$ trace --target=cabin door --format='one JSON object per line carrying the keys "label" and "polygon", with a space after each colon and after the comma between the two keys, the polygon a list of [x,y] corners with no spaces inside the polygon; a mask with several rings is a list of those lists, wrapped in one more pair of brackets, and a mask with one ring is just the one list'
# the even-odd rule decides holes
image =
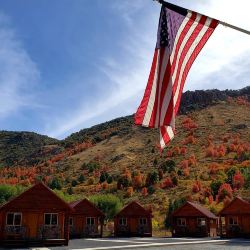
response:
{"label": "cabin door", "polygon": [[33,239],[37,238],[38,228],[38,220],[39,214],[35,213],[29,213],[27,216],[27,222],[29,229],[29,238],[33,238]]}

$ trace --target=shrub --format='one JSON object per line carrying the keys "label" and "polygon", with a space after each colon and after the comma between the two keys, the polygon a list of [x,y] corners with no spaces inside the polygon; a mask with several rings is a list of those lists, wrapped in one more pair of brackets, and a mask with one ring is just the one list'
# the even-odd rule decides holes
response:
{"label": "shrub", "polygon": [[201,191],[201,182],[199,181],[195,181],[194,185],[193,183],[192,191],[193,193],[197,193]]}
{"label": "shrub", "polygon": [[147,174],[146,183],[147,186],[153,185],[157,183],[159,181],[159,177],[157,172],[155,171],[152,172]]}
{"label": "shrub", "polygon": [[155,192],[155,188],[153,186],[149,186],[148,189],[148,194],[153,194]]}
{"label": "shrub", "polygon": [[165,173],[167,172],[169,173],[173,171],[175,171],[175,167],[176,167],[175,161],[171,160],[168,160],[166,161],[160,165],[160,169]]}
{"label": "shrub", "polygon": [[143,187],[141,192],[144,197],[148,195],[148,191],[146,187]]}
{"label": "shrub", "polygon": [[79,183],[74,179],[71,181],[71,186],[74,187]]}
{"label": "shrub", "polygon": [[133,188],[134,187],[128,187],[126,194],[127,197],[131,197],[132,196],[134,191]]}
{"label": "shrub", "polygon": [[107,179],[107,183],[110,184],[113,182],[113,177],[109,175]]}
{"label": "shrub", "polygon": [[170,177],[166,177],[168,178],[165,178],[163,182],[161,184],[161,188],[165,189],[166,188],[172,188],[174,186],[172,181]]}
{"label": "shrub", "polygon": [[79,183],[83,183],[85,180],[85,176],[82,174],[80,174],[80,176],[78,178]]}
{"label": "shrub", "polygon": [[102,183],[106,181],[109,176],[107,172],[102,172],[100,176],[99,182]]}
{"label": "shrub", "polygon": [[61,182],[57,177],[55,177],[49,182],[48,186],[52,189],[54,189],[61,190],[62,187]]}

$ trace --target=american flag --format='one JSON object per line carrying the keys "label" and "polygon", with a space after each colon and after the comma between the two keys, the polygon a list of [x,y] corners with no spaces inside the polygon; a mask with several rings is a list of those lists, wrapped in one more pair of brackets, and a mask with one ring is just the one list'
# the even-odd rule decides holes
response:
{"label": "american flag", "polygon": [[205,44],[217,26],[219,21],[195,12],[164,2],[162,6],[161,11],[158,28],[157,41],[150,73],[144,96],[138,109],[135,115],[135,124],[151,128],[160,128],[160,143],[162,150],[170,140],[174,137],[175,131],[175,120],[179,107],[185,81],[189,71],[194,61]]}

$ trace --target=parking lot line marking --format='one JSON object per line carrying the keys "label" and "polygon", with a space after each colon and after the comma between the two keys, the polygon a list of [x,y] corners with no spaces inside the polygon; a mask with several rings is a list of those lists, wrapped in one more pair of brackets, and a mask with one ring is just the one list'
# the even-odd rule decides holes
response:
{"label": "parking lot line marking", "polygon": [[40,247],[36,247],[34,248],[29,248],[32,250],[49,250],[51,249],[44,247],[42,247],[38,248]]}
{"label": "parking lot line marking", "polygon": [[71,250],[97,250],[116,249],[125,249],[133,248],[138,247],[136,248],[146,247],[167,246],[182,245],[186,245],[212,243],[220,243],[231,242],[235,242],[231,240],[204,240],[202,241],[195,241],[191,242],[189,241],[177,242],[159,243],[151,243],[147,242],[147,244],[126,245],[120,246],[99,247],[90,248],[74,249]]}
{"label": "parking lot line marking", "polygon": [[139,241],[139,242],[135,240],[125,240],[124,238],[124,240],[108,239],[96,239],[92,238],[94,239],[84,239],[90,241],[95,241],[110,242],[125,243],[133,243],[137,244],[138,242],[138,244],[149,243],[147,242]]}

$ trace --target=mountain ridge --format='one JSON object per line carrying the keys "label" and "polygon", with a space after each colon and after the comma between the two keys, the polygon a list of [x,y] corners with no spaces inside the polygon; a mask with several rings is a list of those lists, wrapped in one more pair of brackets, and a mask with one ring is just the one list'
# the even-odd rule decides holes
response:
{"label": "mountain ridge", "polygon": [[[32,165],[37,164],[42,161],[44,157],[47,159],[52,156],[61,152],[66,148],[72,147],[74,144],[81,143],[84,141],[88,141],[95,144],[100,142],[110,137],[118,135],[121,136],[129,133],[133,122],[133,115],[128,115],[130,116],[121,117],[83,129],[70,135],[64,139],[60,140],[36,133],[25,131],[0,131],[0,166],[9,166],[18,164],[25,165]],[[215,89],[209,90],[202,90],[188,91],[183,94],[180,107],[179,114],[187,114],[193,111],[203,109],[209,106],[214,105],[231,97],[235,98],[243,95],[248,100],[250,100],[250,86],[246,87],[238,90],[223,90],[223,91]],[[109,129],[109,134],[103,135],[102,131]]]}

